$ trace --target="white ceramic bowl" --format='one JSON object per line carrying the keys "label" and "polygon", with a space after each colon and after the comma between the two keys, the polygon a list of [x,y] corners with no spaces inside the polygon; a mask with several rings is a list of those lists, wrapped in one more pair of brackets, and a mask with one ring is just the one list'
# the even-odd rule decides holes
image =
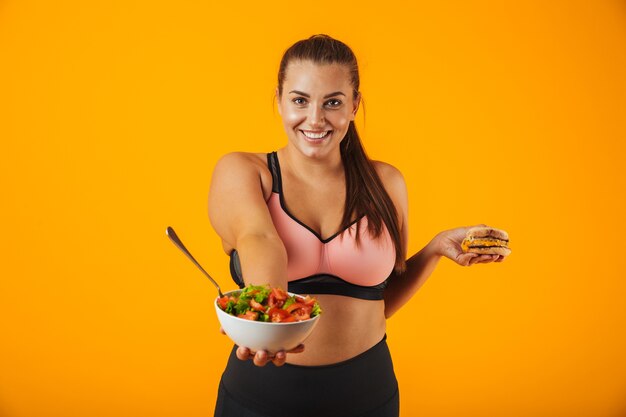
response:
{"label": "white ceramic bowl", "polygon": [[[254,351],[265,350],[272,354],[281,350],[290,350],[296,347],[304,341],[310,334],[319,320],[319,315],[309,319],[301,321],[284,323],[280,323],[253,321],[244,319],[228,314],[220,308],[217,302],[218,296],[214,303],[218,319],[223,329],[229,338],[239,346],[247,347]],[[242,290],[235,290],[223,294],[227,296]],[[290,295],[297,295],[292,293],[287,293]]]}

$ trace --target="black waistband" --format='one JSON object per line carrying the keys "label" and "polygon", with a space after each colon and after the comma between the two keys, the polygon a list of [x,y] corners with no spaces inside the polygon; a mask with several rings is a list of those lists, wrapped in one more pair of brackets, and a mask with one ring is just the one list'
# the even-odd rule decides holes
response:
{"label": "black waistband", "polygon": [[381,341],[366,351],[348,360],[329,365],[317,366],[302,366],[287,364],[277,367],[270,363],[262,367],[256,367],[250,360],[242,361],[236,358],[236,346],[234,346],[222,377],[223,387],[232,397],[243,405],[262,414],[274,417],[293,416],[356,416],[382,405],[395,395],[397,390],[397,382],[385,336]]}

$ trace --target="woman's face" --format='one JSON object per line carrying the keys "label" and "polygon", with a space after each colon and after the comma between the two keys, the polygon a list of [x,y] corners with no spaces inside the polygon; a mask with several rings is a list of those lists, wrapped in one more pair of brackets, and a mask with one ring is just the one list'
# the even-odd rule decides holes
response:
{"label": "woman's face", "polygon": [[354,120],[358,108],[359,100],[353,100],[353,88],[350,82],[350,76],[348,68],[344,65],[336,64],[316,64],[310,61],[294,61],[287,66],[285,79],[283,83],[282,97],[278,96],[278,108],[290,143],[306,156],[321,158],[334,152],[338,152],[340,142],[346,134],[350,121]]}

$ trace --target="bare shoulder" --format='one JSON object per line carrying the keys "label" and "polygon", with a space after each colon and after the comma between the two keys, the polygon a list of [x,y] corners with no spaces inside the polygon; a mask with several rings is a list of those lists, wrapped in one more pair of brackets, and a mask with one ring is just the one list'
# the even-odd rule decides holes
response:
{"label": "bare shoulder", "polygon": [[372,162],[377,173],[388,193],[398,195],[406,194],[406,183],[402,172],[394,166],[386,162],[373,160]]}
{"label": "bare shoulder", "polygon": [[267,206],[267,202],[271,193],[271,175],[263,159],[264,154],[260,154],[241,152],[232,152],[221,157],[216,164],[211,180],[208,202],[209,219],[214,229],[222,239],[224,249],[227,254],[235,247],[240,237],[247,235],[256,235],[275,236],[276,232]]}
{"label": "bare shoulder", "polygon": [[223,168],[229,168],[231,169],[236,168],[248,170],[260,167],[263,163],[263,154],[246,152],[230,152],[220,157],[217,163],[216,167]]}
{"label": "bare shoulder", "polygon": [[271,186],[272,177],[267,165],[267,156],[263,153],[241,152],[231,152],[220,157],[216,164],[213,175],[218,177],[247,178],[254,176],[260,178],[264,196],[268,198],[271,191]]}

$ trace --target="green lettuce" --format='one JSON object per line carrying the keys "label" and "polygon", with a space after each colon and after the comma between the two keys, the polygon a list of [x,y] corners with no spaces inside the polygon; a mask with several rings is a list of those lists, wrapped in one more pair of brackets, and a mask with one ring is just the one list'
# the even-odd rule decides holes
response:
{"label": "green lettuce", "polygon": [[263,303],[269,296],[270,292],[270,289],[268,285],[249,285],[242,291],[241,296],[249,300],[251,297],[252,299],[251,293],[258,291],[254,296],[255,301],[259,303]]}
{"label": "green lettuce", "polygon": [[314,317],[321,314],[322,312],[322,311],[319,304],[317,303],[315,303],[312,310],[311,315],[311,317]]}
{"label": "green lettuce", "polygon": [[234,308],[236,315],[243,314],[248,310],[250,309],[249,304],[249,298],[246,298],[242,296],[235,305]]}
{"label": "green lettuce", "polygon": [[285,309],[289,306],[297,301],[295,297],[296,296],[290,296],[284,303],[282,308]]}

